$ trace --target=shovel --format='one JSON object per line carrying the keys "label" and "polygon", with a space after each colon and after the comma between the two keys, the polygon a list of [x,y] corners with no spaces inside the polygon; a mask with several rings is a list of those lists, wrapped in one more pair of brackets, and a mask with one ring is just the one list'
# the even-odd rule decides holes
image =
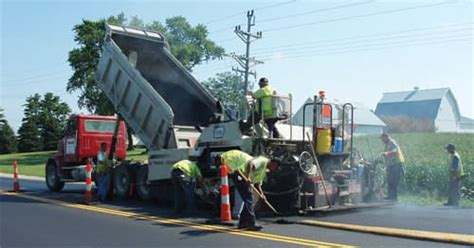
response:
{"label": "shovel", "polygon": [[[263,194],[264,193],[259,192],[256,188],[251,182],[250,185],[251,187],[259,196],[273,212],[277,215],[281,215],[282,214],[278,212],[266,198]],[[242,172],[238,170],[237,171],[242,178],[248,182],[251,181],[245,176],[244,176]]]}

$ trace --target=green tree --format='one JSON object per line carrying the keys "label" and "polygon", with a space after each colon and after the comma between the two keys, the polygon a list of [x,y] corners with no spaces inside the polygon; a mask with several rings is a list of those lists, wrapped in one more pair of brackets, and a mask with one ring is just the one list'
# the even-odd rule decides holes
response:
{"label": "green tree", "polygon": [[80,46],[70,51],[68,61],[74,72],[67,84],[68,92],[79,91],[79,95],[78,104],[80,108],[84,107],[88,110],[94,113],[104,115],[109,115],[114,113],[114,109],[106,97],[98,87],[95,81],[94,76],[101,50],[105,34],[105,22],[113,24],[127,25],[161,32],[165,37],[170,46],[172,54],[189,70],[201,62],[221,58],[225,52],[223,48],[218,46],[208,38],[208,32],[206,26],[199,24],[194,27],[188,23],[184,17],[179,16],[166,19],[165,26],[156,20],[146,25],[138,16],[133,16],[128,24],[123,12],[121,14],[97,21],[83,20],[81,24],[74,26],[73,30],[75,34],[74,41]]}
{"label": "green tree", "polygon": [[59,96],[56,96],[52,93],[46,93],[41,101],[40,106],[40,122],[36,125],[41,129],[41,134],[40,132],[42,142],[43,150],[55,150],[57,147],[57,142],[62,138],[63,132],[63,128],[71,111],[70,107],[65,103],[60,101]]}
{"label": "green tree", "polygon": [[56,149],[58,140],[62,137],[63,127],[71,111],[68,105],[60,100],[59,96],[56,96],[52,93],[46,93],[43,98],[38,93],[27,98],[25,103],[24,116],[22,123],[18,131],[18,151],[25,152],[47,150],[52,150]]}
{"label": "green tree", "polygon": [[113,105],[109,102],[107,98],[98,87],[94,78],[94,74],[97,66],[99,57],[105,34],[105,22],[116,24],[123,24],[126,20],[123,13],[116,16],[112,16],[106,19],[95,21],[83,20],[81,24],[74,26],[73,30],[75,34],[74,41],[80,46],[70,51],[68,61],[74,72],[67,82],[67,92],[80,91],[78,102],[79,108],[85,108],[94,113],[104,115],[110,115],[114,113]]}
{"label": "green tree", "polygon": [[0,108],[0,154],[7,154],[16,151],[16,139],[15,134],[13,130],[6,119],[3,113],[4,109]]}
{"label": "green tree", "polygon": [[40,131],[38,125],[37,125],[40,121],[40,108],[41,96],[38,94],[36,94],[31,96],[26,99],[26,104],[22,105],[25,107],[24,114],[25,115],[22,120],[22,124],[18,131],[18,151],[23,152],[42,151],[42,143]]}
{"label": "green tree", "polygon": [[242,77],[237,74],[229,72],[225,72],[221,73],[217,73],[215,78],[210,78],[202,83],[211,93],[215,97],[225,106],[240,106],[244,95],[244,83]]}
{"label": "green tree", "polygon": [[171,52],[186,68],[190,70],[195,66],[202,62],[222,58],[225,51],[222,47],[218,46],[212,41],[207,38],[208,32],[206,26],[199,24],[194,27],[191,26],[184,17],[180,16],[176,16],[165,20],[166,26],[163,28],[158,22],[152,23],[154,25],[148,25],[147,27],[154,30],[159,31],[164,33],[165,37],[170,45]]}
{"label": "green tree", "polygon": [[[75,35],[74,40],[80,46],[70,51],[68,60],[70,65],[74,71],[67,84],[67,88],[68,92],[79,91],[79,95],[78,104],[80,108],[85,108],[93,113],[103,115],[110,115],[115,112],[113,106],[98,87],[96,82],[94,76],[105,34],[105,22],[113,24],[127,24],[127,25],[161,32],[165,37],[170,45],[172,54],[187,68],[190,70],[196,65],[202,62],[222,57],[224,53],[224,49],[218,46],[208,38],[208,32],[206,27],[202,25],[198,25],[194,27],[189,24],[184,17],[177,17],[167,18],[165,26],[156,20],[146,25],[138,16],[133,16],[129,23],[122,12],[121,14],[96,21],[84,20],[73,28]],[[131,131],[129,128],[129,145],[132,146],[131,135]]]}

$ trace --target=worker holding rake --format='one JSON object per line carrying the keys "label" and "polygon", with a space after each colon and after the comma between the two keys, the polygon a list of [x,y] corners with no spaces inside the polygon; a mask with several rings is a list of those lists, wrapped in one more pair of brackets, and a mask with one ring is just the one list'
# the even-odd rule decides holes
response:
{"label": "worker holding rake", "polygon": [[[271,170],[276,168],[278,165],[278,160],[272,160],[262,157],[257,157],[256,159],[244,152],[237,150],[231,150],[226,152],[225,152],[216,157],[215,161],[216,167],[224,164],[227,168],[229,176],[233,181],[244,203],[243,209],[240,215],[238,227],[240,229],[244,229],[252,231],[257,231],[262,229],[262,227],[256,224],[255,212],[254,211],[252,189],[258,190],[252,185],[256,183],[260,185],[264,180],[267,168]],[[259,192],[257,192],[265,202],[266,199],[260,186],[259,187]]]}

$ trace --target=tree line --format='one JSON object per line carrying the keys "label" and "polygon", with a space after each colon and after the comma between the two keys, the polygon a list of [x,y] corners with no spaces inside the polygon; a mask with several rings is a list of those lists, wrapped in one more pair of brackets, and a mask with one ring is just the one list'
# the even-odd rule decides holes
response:
{"label": "tree line", "polygon": [[59,96],[57,96],[52,93],[47,93],[43,96],[36,94],[27,97],[24,107],[24,115],[21,126],[18,131],[18,135],[16,135],[3,114],[3,109],[0,109],[0,154],[11,153],[17,151],[21,152],[48,151],[57,149],[57,143],[63,134],[63,129],[71,110],[67,104],[61,101]]}

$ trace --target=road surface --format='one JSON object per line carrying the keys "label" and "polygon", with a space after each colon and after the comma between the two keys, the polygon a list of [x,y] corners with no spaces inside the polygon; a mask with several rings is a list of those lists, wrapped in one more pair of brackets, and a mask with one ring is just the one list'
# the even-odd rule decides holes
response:
{"label": "road surface", "polygon": [[[462,245],[416,240],[295,224],[278,224],[274,222],[280,218],[263,218],[259,221],[264,227],[263,232],[236,232],[234,227],[206,224],[206,218],[182,218],[173,214],[171,209],[150,203],[144,203],[133,200],[90,206],[80,204],[84,188],[84,184],[67,184],[63,192],[54,194],[48,192],[44,182],[32,180],[21,180],[22,193],[17,195],[4,192],[11,189],[12,181],[8,178],[0,177],[1,200],[0,247],[148,247],[295,247],[315,246],[326,247],[349,246],[374,247],[462,247]],[[287,217],[290,221],[311,219],[329,222],[377,226],[474,235],[474,210],[439,207],[426,207],[395,205],[386,207],[319,216]]]}

